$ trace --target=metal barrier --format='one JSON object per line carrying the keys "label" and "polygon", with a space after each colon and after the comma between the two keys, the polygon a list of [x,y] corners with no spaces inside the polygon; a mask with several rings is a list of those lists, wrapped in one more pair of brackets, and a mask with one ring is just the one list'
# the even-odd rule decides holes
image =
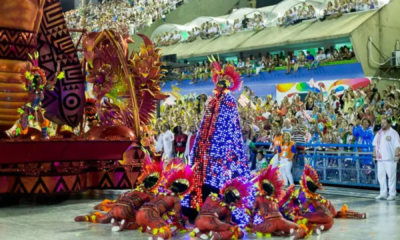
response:
{"label": "metal barrier", "polygon": [[[372,152],[361,152],[357,149],[372,149],[372,146],[367,145],[345,144],[296,144],[297,147],[305,148],[303,150],[299,150],[295,157],[293,164],[292,173],[295,181],[298,182],[300,180],[305,164],[309,164],[317,171],[321,183],[334,185],[349,186],[368,187],[379,188],[379,184],[377,178],[377,170],[376,166],[372,161]],[[263,148],[268,153],[264,154],[269,163],[275,154],[272,150],[269,150],[271,143],[254,143],[258,149]],[[398,189],[400,189],[400,183],[399,172],[397,169],[397,181]],[[253,152],[251,159],[255,159],[255,155]],[[339,150],[331,150],[335,148]]]}

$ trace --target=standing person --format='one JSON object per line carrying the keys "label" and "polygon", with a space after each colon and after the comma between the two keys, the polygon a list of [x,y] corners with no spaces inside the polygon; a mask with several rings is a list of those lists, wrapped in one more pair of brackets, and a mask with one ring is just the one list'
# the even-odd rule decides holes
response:
{"label": "standing person", "polygon": [[192,149],[194,145],[197,134],[197,130],[196,126],[191,126],[190,128],[190,132],[189,132],[186,144],[185,153],[185,157],[188,158]]}
{"label": "standing person", "polygon": [[176,129],[176,133],[174,139],[174,145],[175,153],[178,155],[183,155],[185,152],[186,145],[187,141],[187,135],[183,133],[182,128],[181,126],[177,126]]}
{"label": "standing person", "polygon": [[[377,200],[386,198],[389,201],[395,200],[396,192],[396,179],[397,161],[399,160],[400,154],[399,155],[400,145],[399,134],[395,130],[390,127],[390,120],[382,117],[381,122],[381,129],[374,138],[373,143],[374,148],[373,155],[373,159],[376,165],[377,163],[378,175],[378,179],[380,186],[380,194],[376,198]],[[388,177],[389,189],[389,197],[387,197],[387,187],[386,176]]]}
{"label": "standing person", "polygon": [[[273,123],[273,132],[272,143],[270,147],[270,150],[274,152],[274,154],[277,154],[278,152],[278,148],[283,140],[283,135],[281,131],[281,129],[278,123],[274,122],[276,123]],[[279,161],[278,156],[275,155],[271,161],[273,162],[271,163],[269,163],[273,165],[273,167],[277,167],[279,163]]]}
{"label": "standing person", "polygon": [[283,134],[283,140],[279,147],[278,148],[278,153],[279,165],[280,171],[284,180],[284,185],[287,186],[293,185],[294,183],[293,177],[291,171],[293,164],[293,160],[296,153],[296,148],[295,144],[292,140],[291,142],[291,137],[290,133],[287,132]]}
{"label": "standing person", "polygon": [[167,160],[171,158],[172,158],[173,148],[174,136],[172,132],[171,133],[169,124],[164,124],[161,128],[162,133],[160,135],[158,138],[158,140],[156,146],[156,151],[158,152],[162,152],[163,150],[163,157],[167,159]]}

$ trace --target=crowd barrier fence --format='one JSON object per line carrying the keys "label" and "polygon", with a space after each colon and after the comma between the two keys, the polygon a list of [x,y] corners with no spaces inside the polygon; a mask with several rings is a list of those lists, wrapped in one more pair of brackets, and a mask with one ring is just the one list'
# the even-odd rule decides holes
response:
{"label": "crowd barrier fence", "polygon": [[[377,178],[377,165],[372,160],[372,151],[362,151],[359,149],[372,149],[372,146],[368,145],[348,144],[296,144],[298,152],[295,156],[293,163],[292,172],[294,179],[296,183],[300,180],[305,164],[309,164],[317,171],[321,183],[333,185],[344,186],[364,187],[379,188],[379,184]],[[264,155],[269,163],[275,154],[270,148],[271,143],[260,143],[258,142],[254,144],[259,150],[264,149],[265,153]],[[400,176],[398,168],[397,171],[397,188],[400,189]],[[255,153],[252,152],[251,158],[255,163]]]}

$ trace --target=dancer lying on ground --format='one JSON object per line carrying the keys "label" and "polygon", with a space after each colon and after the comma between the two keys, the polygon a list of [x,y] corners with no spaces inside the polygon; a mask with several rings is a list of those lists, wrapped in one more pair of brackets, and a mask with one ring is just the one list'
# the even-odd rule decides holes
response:
{"label": "dancer lying on ground", "polygon": [[140,208],[136,217],[137,224],[142,228],[142,231],[146,231],[152,235],[151,239],[158,240],[170,239],[173,234],[169,225],[170,224],[163,219],[163,214],[169,214],[172,218],[172,225],[176,226],[178,231],[179,230],[185,229],[185,223],[181,211],[181,197],[183,197],[190,192],[193,186],[194,176],[192,171],[189,166],[185,167],[181,166],[173,169],[166,177],[165,183],[163,187],[166,192],[147,203],[146,203]]}
{"label": "dancer lying on ground", "polygon": [[244,236],[239,227],[232,222],[232,211],[235,207],[239,207],[243,206],[243,200],[250,195],[249,192],[251,184],[250,182],[246,183],[245,179],[241,178],[235,178],[234,180],[228,181],[220,191],[222,198],[222,200],[218,194],[212,193],[209,195],[201,208],[198,216],[195,221],[195,225],[196,227],[191,234],[192,237],[196,236],[200,239],[226,240],[235,239],[240,239]]}
{"label": "dancer lying on ground", "polygon": [[316,171],[310,166],[306,164],[301,179],[300,183],[301,189],[300,189],[298,197],[301,208],[298,214],[299,215],[295,217],[295,221],[303,218],[307,219],[307,224],[306,224],[309,229],[317,232],[325,230],[329,230],[333,225],[334,221],[333,218],[346,218],[365,219],[368,215],[365,213],[359,213],[354,211],[348,210],[346,205],[343,206],[340,212],[336,212],[336,211],[333,205],[330,201],[326,199],[316,192],[318,189],[322,189],[322,184],[319,183],[318,175]]}
{"label": "dancer lying on ground", "polygon": [[[280,212],[278,202],[283,192],[282,187],[284,186],[278,170],[271,165],[267,169],[263,169],[255,180],[257,184],[258,190],[253,207],[250,212],[250,222],[248,226],[249,230],[253,233],[255,233],[259,236],[284,235],[291,235],[292,239],[299,239],[304,238],[307,234],[307,228],[304,226],[300,226],[285,219]],[[254,225],[254,218],[257,211],[263,220],[263,222],[259,224]]]}
{"label": "dancer lying on ground", "polygon": [[145,162],[145,166],[144,171],[138,179],[139,186],[134,190],[130,192],[127,192],[118,197],[117,201],[113,201],[95,206],[99,209],[106,210],[106,215],[99,212],[84,216],[79,216],[75,218],[75,222],[89,222],[106,224],[111,222],[113,224],[112,231],[121,231],[124,229],[138,229],[139,227],[136,223],[136,212],[143,204],[153,199],[160,183],[161,183],[163,174],[163,162],[151,162],[151,159],[148,157]]}

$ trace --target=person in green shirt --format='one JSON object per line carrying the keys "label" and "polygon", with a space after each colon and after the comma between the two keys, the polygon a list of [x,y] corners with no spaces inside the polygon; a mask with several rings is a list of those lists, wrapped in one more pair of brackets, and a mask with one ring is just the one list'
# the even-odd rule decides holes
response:
{"label": "person in green shirt", "polygon": [[265,157],[263,152],[261,151],[260,150],[257,154],[256,159],[256,167],[255,171],[258,172],[262,170],[263,169],[268,167],[268,163]]}

